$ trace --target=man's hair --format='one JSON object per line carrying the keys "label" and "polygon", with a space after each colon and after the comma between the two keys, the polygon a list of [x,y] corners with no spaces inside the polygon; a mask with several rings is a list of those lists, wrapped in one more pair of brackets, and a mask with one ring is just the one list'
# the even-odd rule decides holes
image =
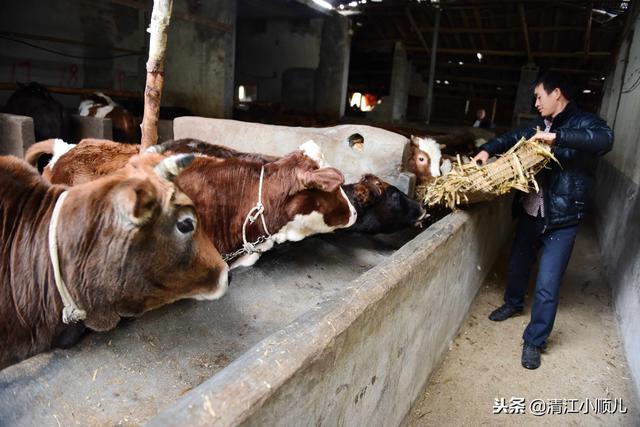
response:
{"label": "man's hair", "polygon": [[541,84],[545,90],[549,95],[556,88],[560,90],[564,97],[568,100],[572,100],[574,95],[574,89],[571,80],[564,74],[554,71],[545,71],[538,76],[534,83],[534,88]]}

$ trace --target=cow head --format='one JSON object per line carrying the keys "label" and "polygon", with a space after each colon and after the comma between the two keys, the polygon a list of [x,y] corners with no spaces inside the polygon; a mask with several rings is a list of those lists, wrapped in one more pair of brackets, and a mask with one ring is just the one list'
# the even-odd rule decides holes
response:
{"label": "cow head", "polygon": [[340,171],[326,165],[319,147],[313,141],[308,141],[297,151],[265,165],[266,178],[265,187],[269,187],[270,201],[276,210],[285,214],[279,220],[278,228],[274,235],[275,241],[279,243],[286,241],[298,241],[308,236],[319,233],[328,233],[340,228],[349,227],[355,223],[357,216],[355,209],[340,186],[344,183],[344,177]]}
{"label": "cow head", "polygon": [[86,325],[95,330],[106,330],[114,327],[121,317],[139,315],[149,310],[182,298],[215,299],[223,295],[227,289],[228,267],[202,229],[192,201],[171,182],[194,157],[190,155],[180,155],[167,158],[158,154],[144,154],[132,157],[125,167],[107,176],[68,189],[68,195],[62,207],[58,235],[62,273],[77,304],[87,312]]}
{"label": "cow head", "polygon": [[416,175],[418,184],[423,184],[431,182],[437,177],[441,175],[441,167],[445,161],[442,157],[441,151],[441,147],[433,138],[424,137],[426,138],[411,136],[411,151],[408,166],[408,170]]}
{"label": "cow head", "polygon": [[407,196],[396,187],[387,183],[376,176],[371,174],[365,174],[358,183],[347,185],[343,187],[348,197],[356,208],[358,216],[356,223],[348,230],[372,234],[383,233],[391,233],[412,226],[421,226],[424,219],[428,216],[422,205],[417,201]]}

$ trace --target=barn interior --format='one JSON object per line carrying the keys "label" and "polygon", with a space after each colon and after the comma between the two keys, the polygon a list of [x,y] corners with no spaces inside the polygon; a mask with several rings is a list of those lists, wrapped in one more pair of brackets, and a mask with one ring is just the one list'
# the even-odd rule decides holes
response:
{"label": "barn interior", "polygon": [[[633,0],[249,0],[174,0],[165,59],[159,141],[181,137],[206,137],[239,150],[259,151],[261,141],[231,141],[229,128],[214,119],[298,128],[371,126],[408,137],[413,134],[452,134],[473,130],[477,110],[484,109],[491,123],[478,134],[484,141],[536,118],[531,84],[542,71],[555,70],[570,76],[579,108],[601,116],[616,133],[612,151],[598,161],[591,217],[583,226],[563,287],[556,334],[541,370],[530,375],[519,366],[520,336],[528,320],[528,312],[503,329],[486,318],[501,302],[512,227],[509,198],[455,211],[424,230],[406,230],[386,236],[324,235],[285,245],[264,256],[257,266],[238,271],[227,299],[212,302],[180,301],[104,334],[92,334],[71,350],[52,350],[0,371],[0,418],[11,425],[143,425],[309,425],[516,425],[638,425],[640,418],[640,208],[637,201],[640,184],[640,106],[637,94],[640,78],[639,5]],[[93,93],[101,92],[138,117],[142,117],[152,0],[62,0],[54,2],[0,0],[0,107],[23,83],[38,82],[70,113],[72,126],[65,140],[74,144],[84,137],[114,138],[111,122],[78,117],[78,105]],[[407,158],[402,149],[387,150],[365,130],[365,152],[359,153],[337,140],[335,154],[324,154],[353,181],[368,166],[409,195],[415,188],[411,176],[396,171]],[[556,415],[548,406],[546,414],[496,412],[497,400],[520,398],[527,400],[579,400],[596,406],[598,399],[613,401],[627,410]],[[0,154],[22,155],[37,138],[32,122],[0,110]],[[284,155],[281,128],[266,128],[271,154]]]}

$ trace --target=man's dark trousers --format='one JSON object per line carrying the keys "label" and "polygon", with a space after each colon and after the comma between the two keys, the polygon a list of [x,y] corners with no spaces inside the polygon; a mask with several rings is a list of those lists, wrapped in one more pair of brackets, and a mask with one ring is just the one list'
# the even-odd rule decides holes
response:
{"label": "man's dark trousers", "polygon": [[523,212],[519,218],[510,260],[507,288],[505,294],[505,302],[522,310],[532,267],[535,262],[538,251],[542,247],[531,313],[531,320],[524,332],[523,338],[526,343],[542,348],[546,347],[546,340],[552,330],[559,300],[559,290],[562,278],[568,264],[575,240],[578,225],[548,230],[543,233],[544,225],[544,218],[531,216]]}

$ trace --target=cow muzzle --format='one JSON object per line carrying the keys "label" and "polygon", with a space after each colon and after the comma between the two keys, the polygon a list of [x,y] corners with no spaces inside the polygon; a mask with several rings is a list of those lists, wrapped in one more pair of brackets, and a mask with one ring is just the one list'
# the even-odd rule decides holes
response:
{"label": "cow muzzle", "polygon": [[229,267],[225,263],[224,269],[221,271],[216,288],[213,292],[195,295],[191,298],[198,300],[216,300],[220,298],[227,292],[229,284]]}

